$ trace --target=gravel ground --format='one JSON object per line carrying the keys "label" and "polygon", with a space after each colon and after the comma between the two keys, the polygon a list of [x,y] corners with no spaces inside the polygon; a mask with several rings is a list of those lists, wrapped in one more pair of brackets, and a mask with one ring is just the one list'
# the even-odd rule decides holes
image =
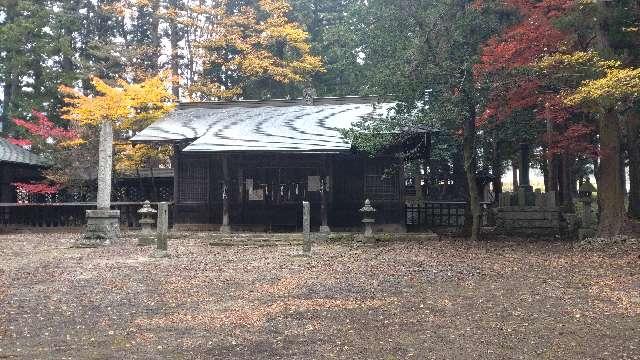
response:
{"label": "gravel ground", "polygon": [[75,234],[21,234],[0,236],[0,358],[139,359],[431,359],[548,359],[640,359],[640,253],[636,250],[606,252],[579,249],[568,243],[502,239],[477,244],[453,240],[377,244],[323,244],[315,247],[311,258],[299,256],[300,246],[207,246],[206,234],[170,241],[170,259],[151,259],[152,248],[135,247],[135,239],[126,239],[117,245],[98,249],[70,249]]}

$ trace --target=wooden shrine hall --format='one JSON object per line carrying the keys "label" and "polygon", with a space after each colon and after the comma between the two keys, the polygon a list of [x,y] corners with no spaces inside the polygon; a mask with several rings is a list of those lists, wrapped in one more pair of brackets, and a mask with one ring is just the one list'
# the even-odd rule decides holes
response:
{"label": "wooden shrine hall", "polygon": [[0,137],[0,203],[16,203],[16,193],[12,183],[17,182],[28,182],[41,179],[42,175],[40,171],[48,165],[47,161],[43,158],[31,152],[11,143],[7,140]]}
{"label": "wooden shrine hall", "polygon": [[132,140],[137,143],[158,144],[174,144],[174,182],[175,222],[177,227],[193,229],[219,229],[223,231],[300,231],[302,224],[302,201],[310,201],[312,211],[312,226],[323,231],[334,230],[354,230],[360,228],[361,215],[358,211],[368,197],[377,209],[377,223],[388,230],[401,231],[405,228],[403,171],[387,172],[398,159],[390,155],[373,158],[354,150],[340,132],[365,117],[386,116],[394,104],[390,103],[379,103],[376,97],[346,97],[285,100],[183,103],[173,112],[136,135]]}

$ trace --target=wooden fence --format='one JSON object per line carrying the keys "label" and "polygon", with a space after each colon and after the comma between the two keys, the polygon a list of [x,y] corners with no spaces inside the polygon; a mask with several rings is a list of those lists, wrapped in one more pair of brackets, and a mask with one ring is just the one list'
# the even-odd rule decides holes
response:
{"label": "wooden fence", "polygon": [[[96,209],[96,202],[77,202],[75,203],[28,203],[24,204],[8,203],[0,203],[0,230],[41,229],[57,229],[82,228],[86,223],[86,210]],[[137,212],[142,206],[143,202],[114,202],[111,209],[120,210],[120,223],[122,228],[139,228],[139,217]],[[169,222],[171,226],[173,223],[173,207],[170,203]],[[151,203],[153,207],[157,209],[157,203]]]}
{"label": "wooden fence", "polygon": [[[454,228],[460,228],[464,225],[465,211],[467,206],[467,202],[444,202],[437,201],[433,202],[428,202],[418,205],[407,205],[405,208],[405,219],[408,231],[412,231],[443,227]],[[483,215],[482,217],[483,225],[487,225],[487,209],[490,203],[482,202],[481,206],[483,210]]]}

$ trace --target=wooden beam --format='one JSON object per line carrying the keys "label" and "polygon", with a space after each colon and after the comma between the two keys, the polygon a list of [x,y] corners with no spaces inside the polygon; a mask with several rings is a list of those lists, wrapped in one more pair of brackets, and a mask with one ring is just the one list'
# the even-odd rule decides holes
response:
{"label": "wooden beam", "polygon": [[220,232],[225,233],[231,233],[230,220],[230,196],[232,191],[230,187],[231,183],[230,179],[228,159],[228,155],[224,154],[222,158],[223,185],[222,198],[222,224],[220,228]]}
{"label": "wooden beam", "polygon": [[321,175],[321,190],[320,188],[321,196],[321,220],[320,233],[327,234],[331,232],[330,228],[328,225],[328,206],[327,201],[329,188],[328,185],[328,179],[327,174],[328,170],[328,162],[325,155],[325,157],[323,157]]}

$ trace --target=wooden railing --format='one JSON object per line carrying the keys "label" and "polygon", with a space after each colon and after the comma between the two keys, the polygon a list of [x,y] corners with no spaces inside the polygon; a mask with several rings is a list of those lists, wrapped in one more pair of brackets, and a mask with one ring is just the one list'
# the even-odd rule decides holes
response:
{"label": "wooden railing", "polygon": [[[86,210],[95,209],[97,203],[85,202],[79,202],[75,203],[28,203],[24,204],[18,203],[0,203],[0,230],[30,229],[35,228],[45,229],[49,228],[53,229],[58,228],[82,228],[86,223]],[[139,218],[137,211],[142,207],[143,203],[139,202],[114,202],[111,209],[120,210],[120,223],[122,228],[135,228],[139,227]],[[173,207],[170,202],[169,220],[169,224],[173,225]],[[151,203],[153,208],[157,209],[157,203]]]}
{"label": "wooden railing", "polygon": [[[416,230],[436,228],[440,227],[459,228],[464,225],[465,215],[465,211],[467,206],[467,202],[451,202],[436,201],[432,202],[426,202],[420,205],[407,205],[405,208],[405,219],[408,230]],[[483,211],[482,222],[486,226],[486,210],[490,204],[484,202],[480,204]]]}

